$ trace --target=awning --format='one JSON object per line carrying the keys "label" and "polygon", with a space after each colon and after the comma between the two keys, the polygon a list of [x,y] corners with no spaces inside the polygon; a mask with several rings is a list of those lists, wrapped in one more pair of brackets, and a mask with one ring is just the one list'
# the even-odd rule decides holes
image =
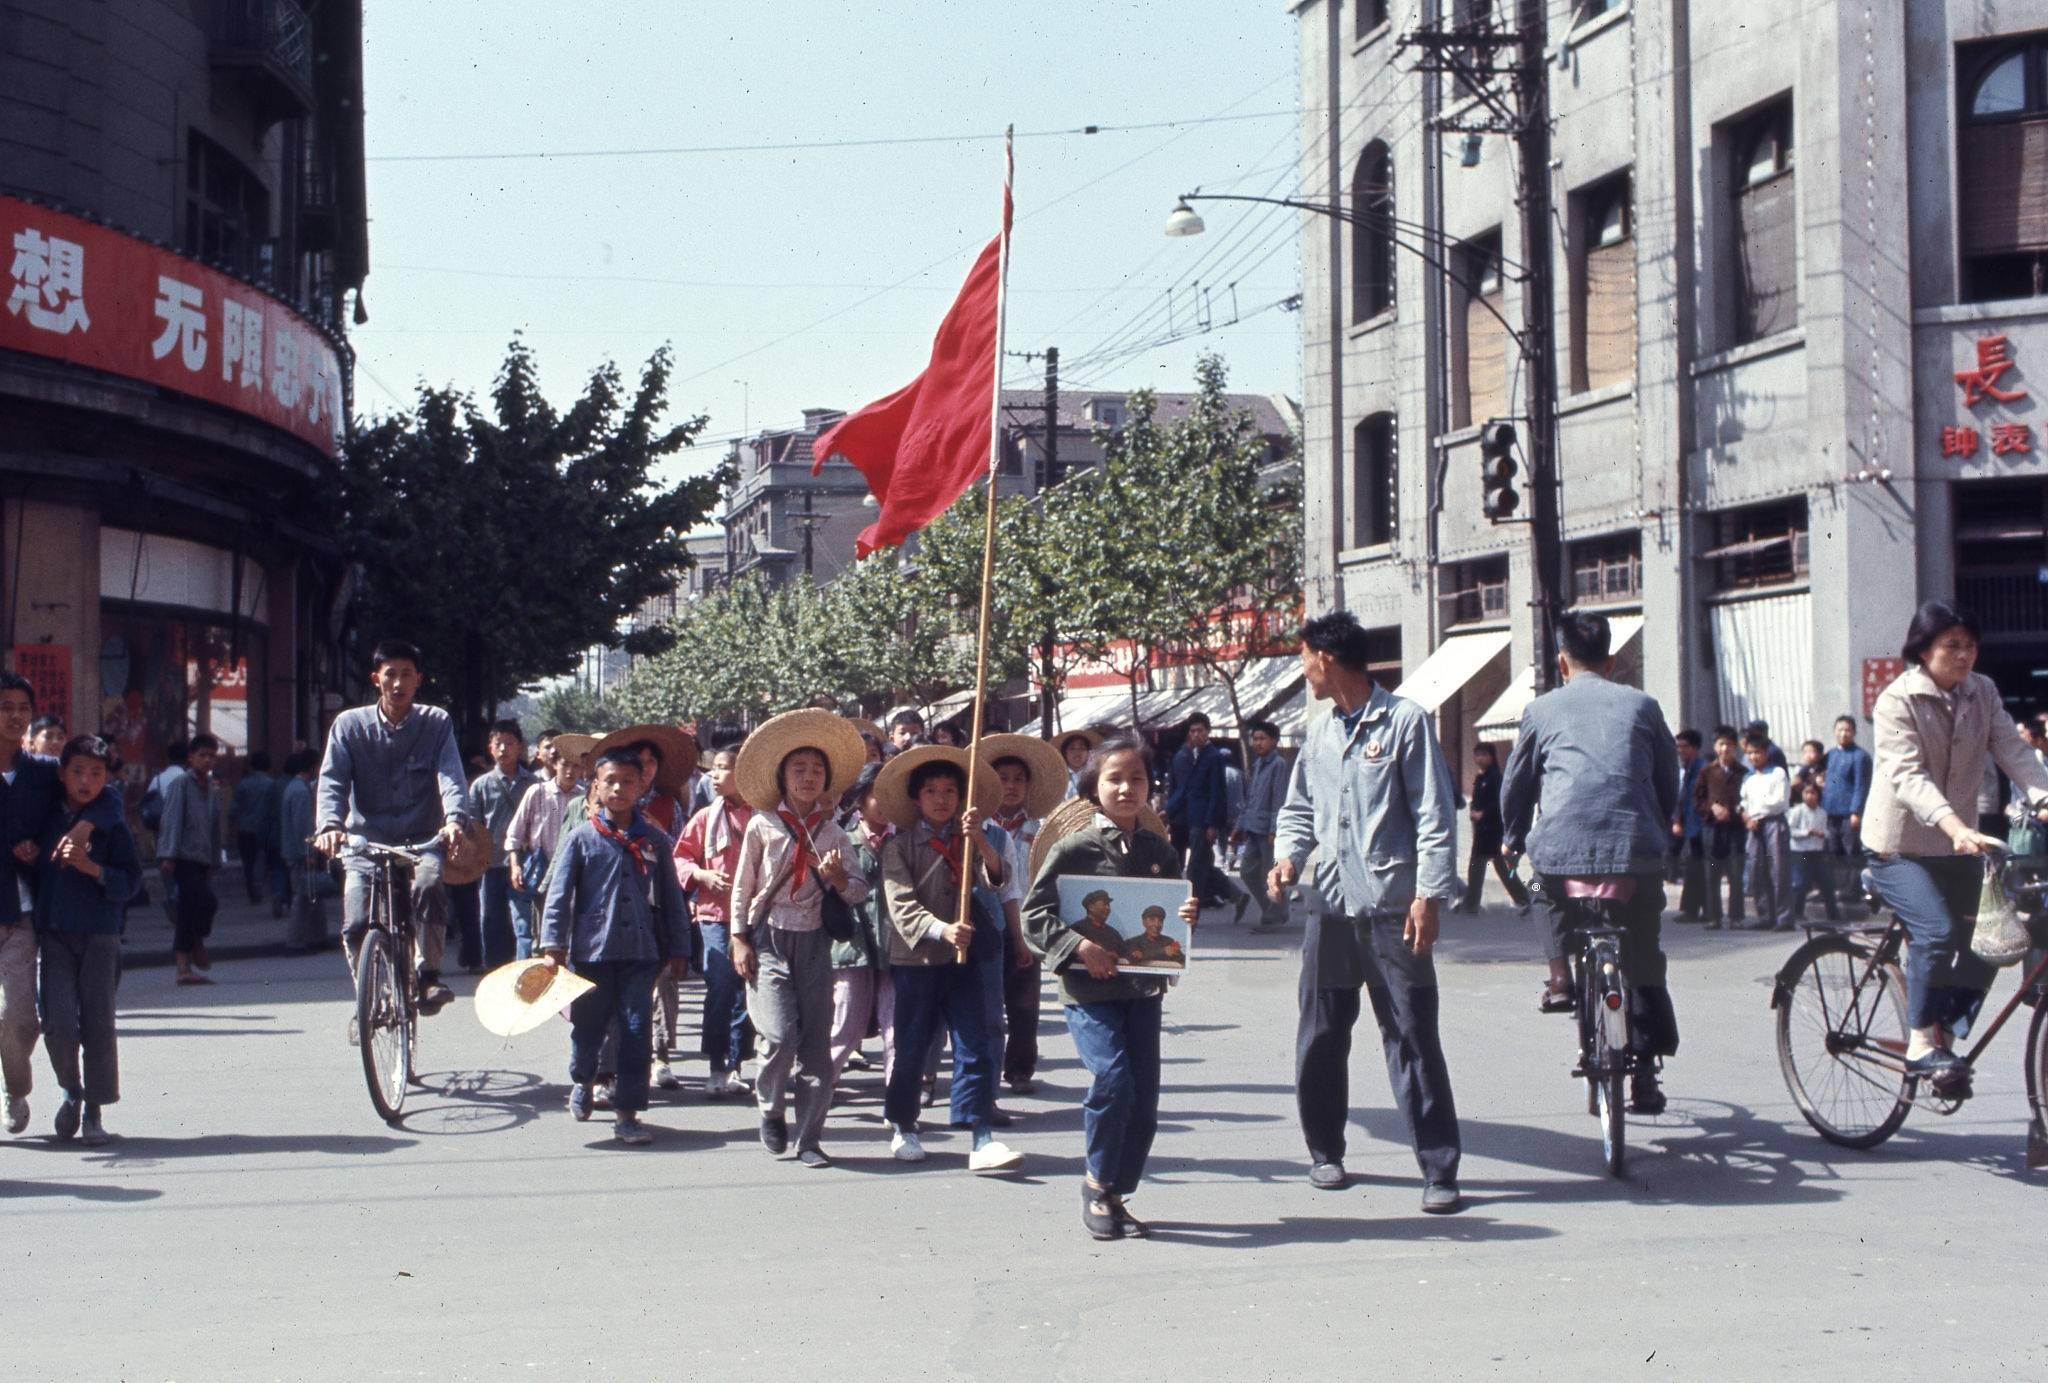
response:
{"label": "awning", "polygon": [[[1132,693],[1127,683],[1079,689],[1060,697],[1057,721],[1062,734],[1096,725],[1130,729],[1132,718]],[[1158,689],[1140,688],[1137,694],[1138,720],[1146,728],[1156,728],[1180,719],[1194,709],[1189,703],[1208,689],[1196,687],[1176,686]],[[1035,735],[1043,733],[1039,718],[1035,718],[1019,729],[1020,733]]]}
{"label": "awning", "polygon": [[[1269,718],[1293,690],[1302,687],[1304,676],[1298,654],[1260,659],[1248,664],[1237,680],[1237,700],[1244,719]],[[1238,738],[1237,717],[1232,714],[1230,692],[1220,681],[1199,688],[1190,702],[1176,709],[1182,719],[1198,711],[1209,715],[1220,736]]]}
{"label": "awning", "polygon": [[[1516,737],[1521,716],[1535,695],[1535,668],[1530,666],[1522,669],[1501,694],[1481,715],[1473,728],[1473,739],[1478,740],[1510,740]],[[1611,637],[1610,654],[1617,654],[1638,635],[1643,625],[1643,616],[1636,614],[1619,614],[1608,617]]]}
{"label": "awning", "polygon": [[1426,711],[1434,713],[1510,644],[1512,635],[1507,629],[1450,636],[1440,645],[1395,689],[1395,694],[1417,703]]}
{"label": "awning", "polygon": [[938,698],[928,705],[908,703],[890,708],[878,722],[886,729],[898,714],[905,712],[917,713],[929,726],[948,719],[971,704],[973,697],[971,689],[962,689]]}

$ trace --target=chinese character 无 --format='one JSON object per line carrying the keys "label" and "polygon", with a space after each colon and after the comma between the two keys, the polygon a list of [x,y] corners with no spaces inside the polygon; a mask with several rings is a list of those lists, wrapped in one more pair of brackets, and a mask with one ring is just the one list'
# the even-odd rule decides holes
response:
{"label": "chinese character \u65e0", "polygon": [[1994,455],[2031,454],[2033,450],[2033,442],[2030,424],[2014,423],[1998,423],[1993,426],[1991,436],[1991,450]]}
{"label": "chinese character \u65e0", "polygon": [[1944,426],[1941,433],[1941,452],[1943,457],[1958,457],[1967,458],[1975,456],[1979,449],[1980,435],[1974,428],[1965,426]]}
{"label": "chinese character \u65e0", "polygon": [[154,313],[165,325],[151,345],[152,358],[162,360],[176,346],[185,370],[197,371],[204,365],[207,351],[202,290],[165,275],[159,277]]}
{"label": "chinese character \u65e0", "polygon": [[6,305],[10,314],[19,315],[25,310],[31,327],[60,334],[89,331],[91,323],[85,306],[83,284],[84,254],[81,245],[55,237],[45,238],[38,230],[24,229],[13,237],[14,256],[10,269],[13,286]]}
{"label": "chinese character \u65e0", "polygon": [[1963,391],[1963,404],[1973,407],[1988,397],[2005,404],[2027,398],[2026,390],[2003,390],[1998,387],[1998,380],[2017,365],[2010,353],[2007,336],[2002,333],[1979,338],[1975,344],[1977,361],[1976,369],[1956,372],[1954,378]]}

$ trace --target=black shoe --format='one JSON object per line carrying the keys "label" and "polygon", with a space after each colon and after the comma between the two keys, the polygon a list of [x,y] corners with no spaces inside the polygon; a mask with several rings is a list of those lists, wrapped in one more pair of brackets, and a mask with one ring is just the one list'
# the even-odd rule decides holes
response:
{"label": "black shoe", "polygon": [[1343,1190],[1348,1184],[1348,1175],[1341,1161],[1316,1162],[1311,1168],[1309,1178],[1312,1186],[1320,1190]]}
{"label": "black shoe", "polygon": [[1149,1237],[1149,1226],[1130,1213],[1121,1196],[1112,1195],[1105,1198],[1110,1206],[1113,1220],[1123,1233],[1131,1237],[1144,1238]]}
{"label": "black shoe", "polygon": [[438,973],[422,971],[419,980],[418,1012],[425,1017],[432,1017],[455,998],[452,990],[440,980]]}
{"label": "black shoe", "polygon": [[782,1116],[764,1116],[760,1123],[760,1138],[763,1145],[772,1155],[780,1156],[788,1149],[788,1131],[786,1119]]}
{"label": "black shoe", "polygon": [[818,1148],[805,1148],[798,1153],[797,1160],[802,1166],[811,1169],[821,1169],[828,1168],[832,1165],[829,1157]]}
{"label": "black shoe", "polygon": [[1242,893],[1236,898],[1234,908],[1233,925],[1241,925],[1253,899],[1249,893]]}
{"label": "black shoe", "polygon": [[1024,1076],[1007,1081],[1012,1094],[1025,1095],[1032,1094],[1035,1089],[1035,1081],[1030,1076]]}
{"label": "black shoe", "polygon": [[1424,1213],[1443,1215],[1456,1213],[1463,1208],[1464,1203],[1460,1190],[1454,1182],[1426,1182],[1421,1201],[1421,1208]]}
{"label": "black shoe", "polygon": [[1630,1112],[1647,1116],[1661,1115],[1667,1108],[1667,1099],[1655,1075],[1647,1071],[1640,1071],[1631,1076]]}
{"label": "black shoe", "polygon": [[579,1083],[572,1086],[568,1099],[568,1108],[574,1119],[579,1122],[589,1121],[593,1106],[591,1086]]}
{"label": "black shoe", "polygon": [[53,1130],[58,1141],[69,1141],[77,1135],[79,1128],[82,1111],[82,1106],[79,1100],[68,1096],[61,1104],[54,1118]]}
{"label": "black shoe", "polygon": [[1085,1180],[1082,1190],[1082,1222],[1086,1230],[1098,1241],[1114,1240],[1123,1236],[1123,1227],[1116,1217],[1113,1199],[1105,1192],[1088,1184]]}
{"label": "black shoe", "polygon": [[1966,1079],[1971,1068],[1951,1050],[1944,1048],[1937,1048],[1919,1057],[1910,1059],[1906,1063],[1906,1071],[1909,1076],[1919,1078],[1933,1078],[1938,1086],[1945,1081],[1953,1081],[1956,1072],[1961,1071]]}

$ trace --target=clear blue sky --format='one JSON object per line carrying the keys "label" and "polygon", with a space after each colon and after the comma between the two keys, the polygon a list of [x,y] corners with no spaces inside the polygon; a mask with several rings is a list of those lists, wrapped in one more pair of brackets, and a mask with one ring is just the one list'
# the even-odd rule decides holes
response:
{"label": "clear blue sky", "polygon": [[[1016,351],[1058,345],[1065,359],[1186,328],[1200,310],[1191,279],[1210,284],[1209,321],[1247,313],[1299,290],[1294,214],[1275,209],[1208,207],[1206,237],[1167,241],[1160,227],[1182,190],[1291,193],[1300,121],[1284,116],[1299,104],[1294,23],[1279,0],[993,5],[897,0],[857,7],[810,3],[510,4],[436,0],[366,10],[366,97],[372,272],[365,289],[371,322],[355,331],[360,406],[384,411],[422,380],[484,393],[515,329],[537,350],[549,396],[565,400],[605,358],[632,369],[663,341],[674,346],[676,410],[709,413],[711,438],[796,421],[803,406],[853,407],[898,387],[923,367],[933,327],[998,218],[1000,140],[631,156],[415,161],[404,156],[763,145],[1035,131],[1231,117],[1166,128],[1019,139],[1008,345]],[[1299,317],[1273,309],[1210,334],[1073,370],[1074,384],[1185,389],[1197,351],[1220,350],[1239,390],[1300,395]],[[1042,378],[1042,364],[1011,361],[1005,375],[1021,383]]]}

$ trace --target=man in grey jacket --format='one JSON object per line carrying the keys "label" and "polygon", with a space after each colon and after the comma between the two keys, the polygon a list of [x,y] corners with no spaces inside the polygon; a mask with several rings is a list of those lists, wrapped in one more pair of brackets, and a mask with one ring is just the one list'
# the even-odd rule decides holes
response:
{"label": "man in grey jacket", "polygon": [[1274,843],[1278,815],[1287,798],[1289,764],[1278,750],[1278,728],[1269,721],[1251,721],[1244,728],[1252,758],[1232,841],[1241,847],[1240,879],[1248,894],[1260,900],[1262,911],[1257,931],[1270,932],[1284,926],[1290,918],[1286,898],[1272,899],[1265,891],[1265,880],[1275,862]]}
{"label": "man in grey jacket", "polygon": [[[1666,985],[1666,960],[1660,944],[1664,860],[1668,827],[1678,809],[1680,772],[1673,735],[1657,703],[1643,692],[1612,682],[1611,629],[1603,615],[1566,615],[1558,625],[1560,687],[1533,700],[1525,711],[1502,784],[1505,851],[1527,854],[1537,878],[1536,914],[1547,922],[1546,949],[1552,976],[1545,1011],[1565,1009],[1569,1001],[1567,948],[1573,926],[1562,903],[1566,879],[1629,877],[1633,893],[1616,904],[1622,926],[1621,963],[1631,989],[1631,1044],[1645,1059],[1676,1053],[1677,1028]],[[1665,1099],[1647,1062],[1632,1080],[1632,1108],[1647,1115],[1663,1111]]]}
{"label": "man in grey jacket", "polygon": [[1319,1189],[1339,1190],[1349,1181],[1342,1164],[1348,1118],[1348,1058],[1363,985],[1371,999],[1393,1088],[1424,1177],[1423,1211],[1448,1214],[1463,1207],[1456,1177],[1462,1148],[1451,1086],[1439,1036],[1439,999],[1432,957],[1441,907],[1462,896],[1455,863],[1455,792],[1427,711],[1376,686],[1368,672],[1369,640],[1354,615],[1342,612],[1313,619],[1302,630],[1304,672],[1311,696],[1334,701],[1334,713],[1311,725],[1277,821],[1276,862],[1267,879],[1269,896],[1283,898],[1313,850],[1317,855],[1314,885],[1331,910],[1311,917],[1303,949],[1297,1046],[1297,1105],[1311,1160],[1310,1181]]}

